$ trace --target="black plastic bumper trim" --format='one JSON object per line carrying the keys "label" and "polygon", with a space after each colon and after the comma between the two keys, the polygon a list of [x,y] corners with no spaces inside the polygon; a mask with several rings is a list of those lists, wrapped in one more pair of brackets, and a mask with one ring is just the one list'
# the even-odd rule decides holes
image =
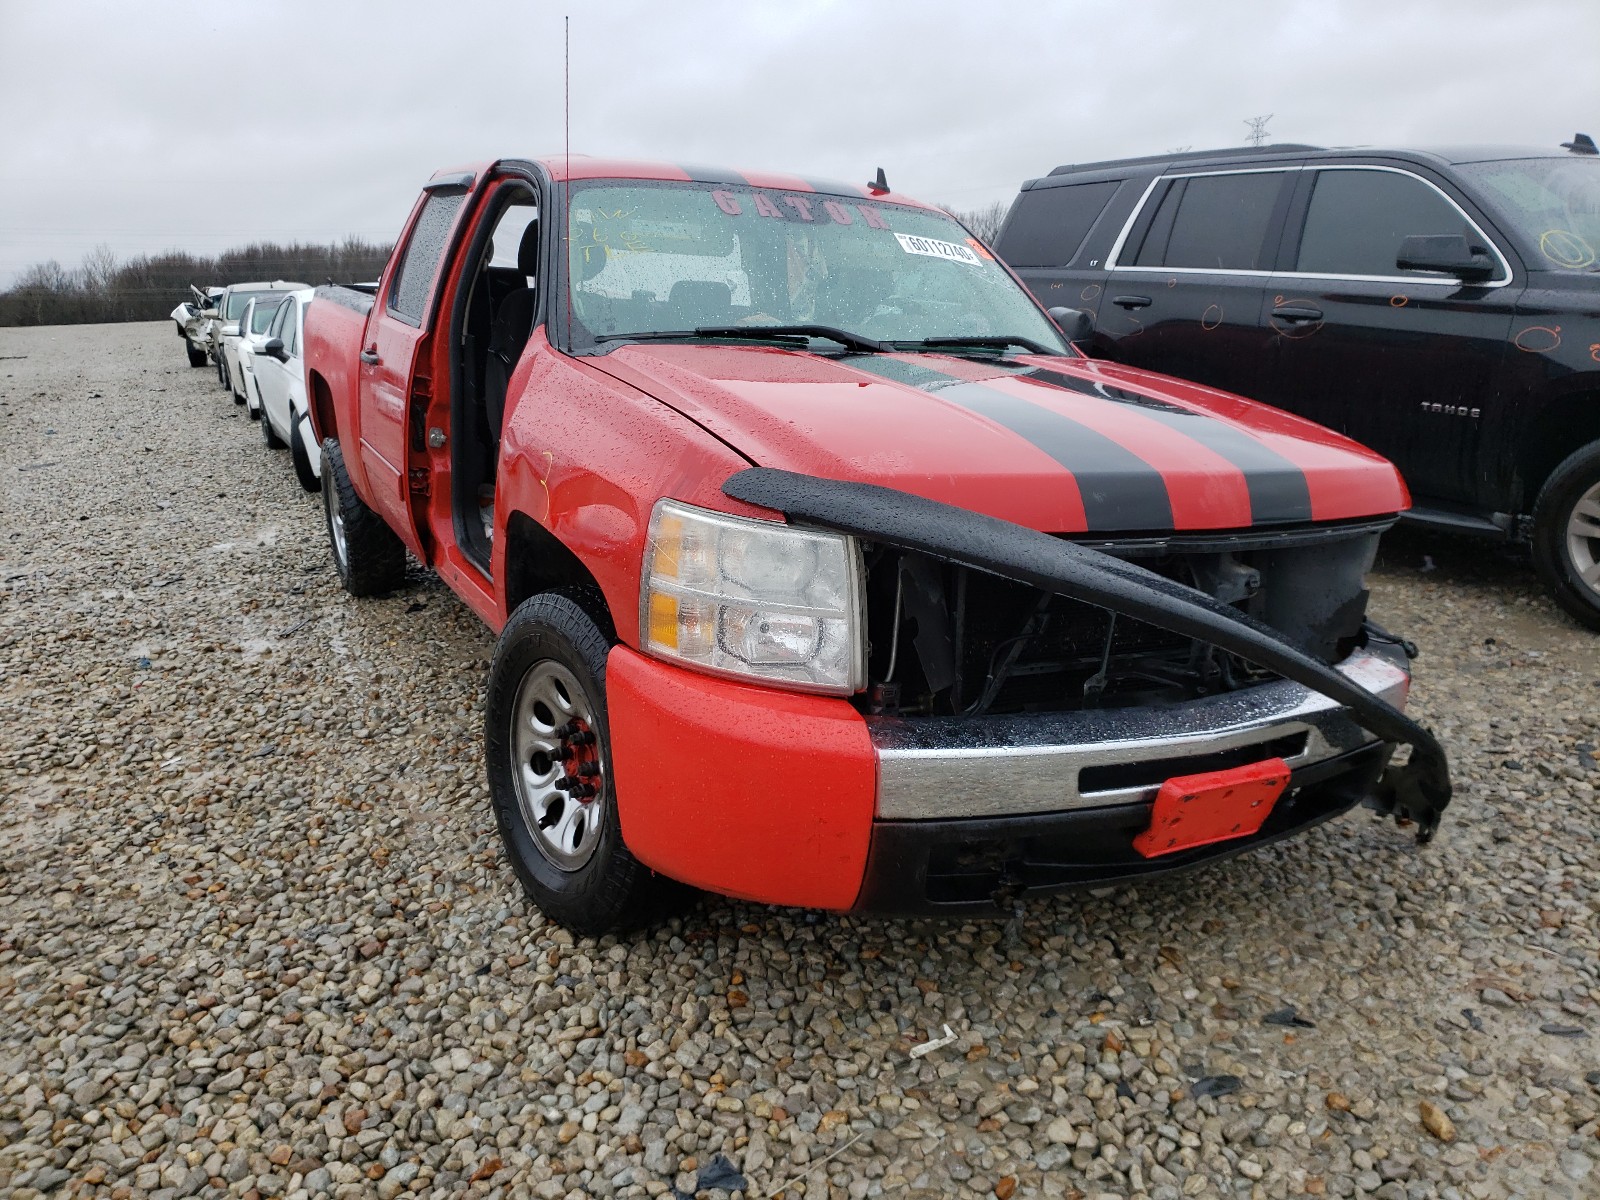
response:
{"label": "black plastic bumper trim", "polygon": [[1066,812],[985,819],[875,822],[864,880],[854,911],[890,915],[1009,917],[1023,898],[1072,889],[1137,881],[1186,871],[1298,835],[1370,799],[1389,757],[1389,746],[1377,743],[1296,771],[1265,825],[1254,835],[1153,859],[1142,858],[1132,847],[1133,839],[1149,825],[1152,804],[1145,802]]}

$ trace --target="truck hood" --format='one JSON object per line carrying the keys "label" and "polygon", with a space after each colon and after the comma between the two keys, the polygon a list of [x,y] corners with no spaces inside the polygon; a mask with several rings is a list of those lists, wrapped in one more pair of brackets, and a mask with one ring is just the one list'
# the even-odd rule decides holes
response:
{"label": "truck hood", "polygon": [[835,480],[878,484],[1052,533],[1150,533],[1228,529],[1396,514],[1410,503],[1398,473],[1387,460],[1310,422],[1226,393],[1100,360],[1042,355],[985,362],[934,354],[854,354],[835,357],[772,347],[634,343],[588,361],[592,365],[671,406],[759,465]]}

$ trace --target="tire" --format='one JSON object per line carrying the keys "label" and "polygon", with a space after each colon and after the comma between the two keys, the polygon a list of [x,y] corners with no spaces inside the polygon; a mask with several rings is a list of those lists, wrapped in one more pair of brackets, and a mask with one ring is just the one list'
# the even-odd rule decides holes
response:
{"label": "tire", "polygon": [[[485,705],[485,755],[491,801],[504,846],[525,892],[546,917],[576,934],[595,936],[632,929],[663,912],[662,899],[671,886],[636,860],[624,843],[612,788],[605,692],[606,659],[613,640],[568,593],[545,593],[526,600],[511,616],[496,644]],[[557,784],[595,787],[595,794],[577,797]]]}
{"label": "tire", "polygon": [[406,557],[405,546],[379,515],[368,507],[357,494],[346,469],[338,442],[331,438],[324,441],[321,452],[325,521],[335,566],[345,590],[355,597],[379,596],[397,589],[404,584]]}
{"label": "tire", "polygon": [[197,350],[192,343],[186,342],[186,350],[188,362],[191,369],[205,366],[208,360],[208,356],[204,348]]}
{"label": "tire", "polygon": [[1577,450],[1556,467],[1541,490],[1534,512],[1533,558],[1540,577],[1555,601],[1573,618],[1590,629],[1600,630],[1600,441]]}
{"label": "tire", "polygon": [[280,450],[286,448],[287,443],[277,434],[262,404],[257,413],[261,427],[265,444],[268,450]]}
{"label": "tire", "polygon": [[301,432],[301,421],[292,419],[289,444],[293,463],[297,478],[304,491],[315,494],[321,490],[321,482],[312,468],[310,457]]}

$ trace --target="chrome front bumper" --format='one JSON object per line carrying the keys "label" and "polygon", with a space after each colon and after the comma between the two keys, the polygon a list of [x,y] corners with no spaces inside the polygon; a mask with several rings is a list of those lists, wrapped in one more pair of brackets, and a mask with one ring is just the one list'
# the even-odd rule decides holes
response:
{"label": "chrome front bumper", "polygon": [[[1216,769],[1242,754],[1241,761],[1282,756],[1293,770],[1310,766],[1376,741],[1338,703],[1297,683],[1284,681],[1168,707],[1116,709],[976,718],[866,718],[878,761],[877,817],[881,820],[942,820],[1050,813],[1153,801],[1164,778]],[[1403,711],[1411,677],[1399,648],[1373,647],[1352,654],[1335,668],[1347,678]]]}

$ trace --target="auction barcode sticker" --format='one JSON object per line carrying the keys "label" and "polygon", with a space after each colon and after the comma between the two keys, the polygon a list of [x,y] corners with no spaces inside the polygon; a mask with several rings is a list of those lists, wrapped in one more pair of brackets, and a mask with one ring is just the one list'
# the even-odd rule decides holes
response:
{"label": "auction barcode sticker", "polygon": [[955,243],[905,234],[896,232],[895,235],[904,252],[939,258],[975,266],[981,265],[979,258],[970,247]]}

